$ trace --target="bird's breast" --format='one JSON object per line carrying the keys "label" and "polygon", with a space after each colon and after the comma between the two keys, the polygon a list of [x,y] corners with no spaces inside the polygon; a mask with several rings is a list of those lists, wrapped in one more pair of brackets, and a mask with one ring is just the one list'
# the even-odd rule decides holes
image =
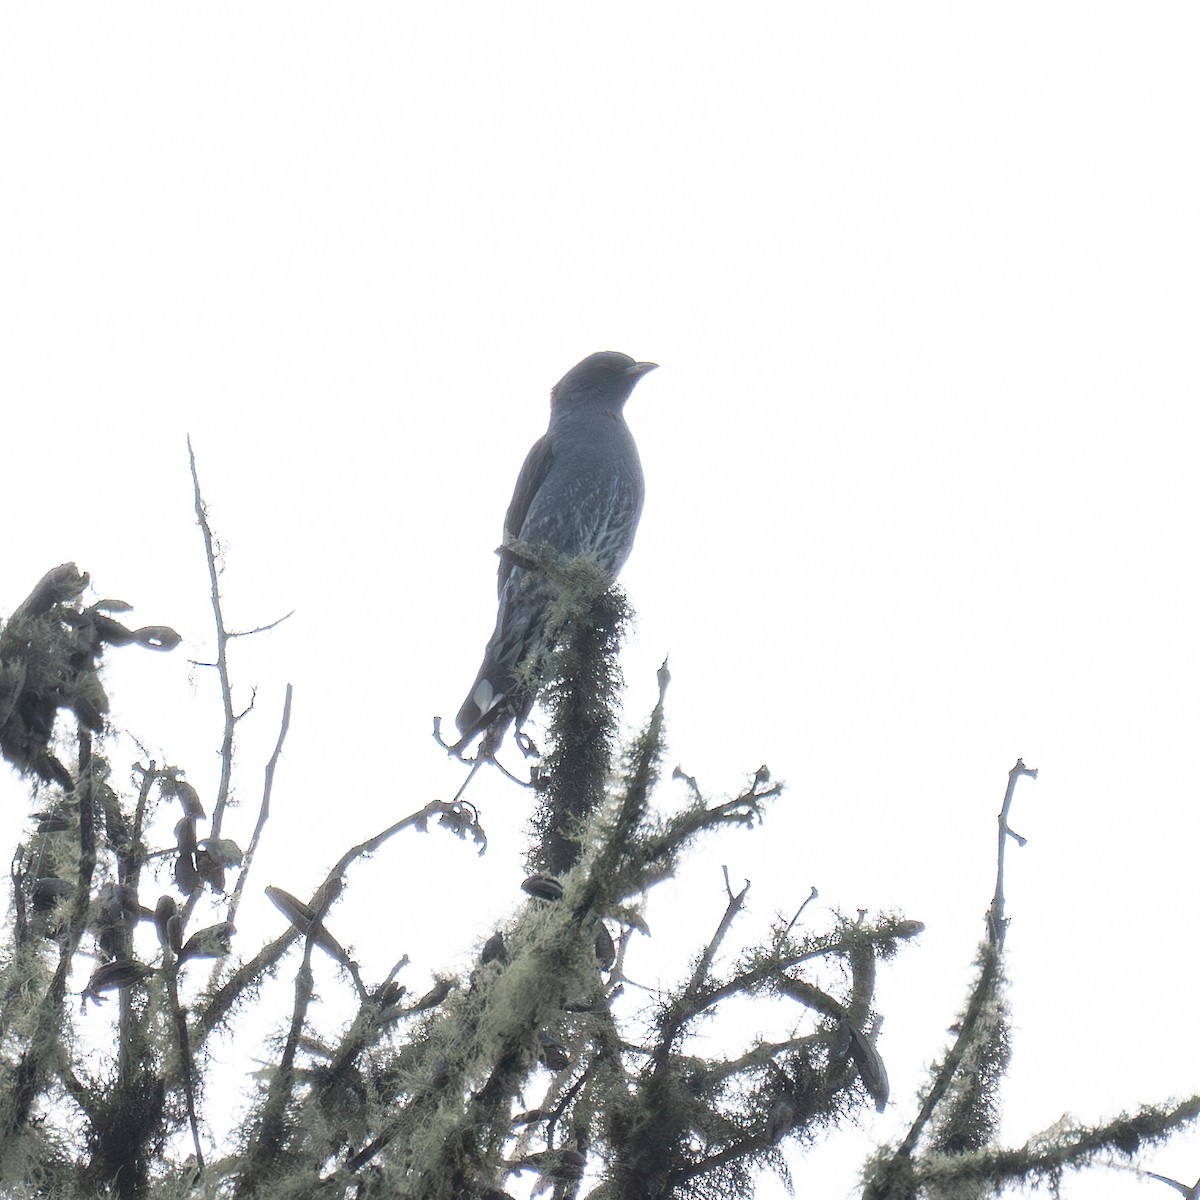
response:
{"label": "bird's breast", "polygon": [[642,508],[644,483],[636,448],[622,421],[618,437],[612,429],[577,428],[556,442],[554,466],[532,502],[521,531],[521,540],[549,546],[565,556],[592,555],[608,573],[615,575],[630,554]]}

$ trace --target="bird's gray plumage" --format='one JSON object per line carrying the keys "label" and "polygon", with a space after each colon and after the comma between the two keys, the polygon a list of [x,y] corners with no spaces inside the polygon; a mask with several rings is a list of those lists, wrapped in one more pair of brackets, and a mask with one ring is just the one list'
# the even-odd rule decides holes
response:
{"label": "bird's gray plumage", "polygon": [[[656,366],[610,350],[593,354],[572,368],[551,391],[551,417],[546,434],[531,448],[521,469],[504,522],[505,541],[515,539],[532,547],[547,547],[567,560],[586,553],[614,579],[629,555],[642,509],[644,482],[636,447],[623,416],[623,407],[637,381]],[[498,618],[478,675],[455,720],[464,740],[500,721],[524,720],[533,704],[533,689],[519,683],[520,666],[531,652],[542,648],[544,615],[551,594],[544,576],[503,555],[498,573]]]}

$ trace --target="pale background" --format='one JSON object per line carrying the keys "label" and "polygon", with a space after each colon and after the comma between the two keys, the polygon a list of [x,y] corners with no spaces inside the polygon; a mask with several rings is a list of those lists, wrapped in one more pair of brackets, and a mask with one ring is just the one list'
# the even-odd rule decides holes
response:
{"label": "pale background", "polygon": [[[462,773],[430,740],[432,714],[453,718],[494,617],[494,545],[521,457],[545,426],[549,386],[583,354],[609,348],[661,362],[627,407],[649,480],[645,517],[624,581],[639,618],[625,657],[631,723],[653,704],[655,667],[670,652],[670,755],[714,794],[735,791],[762,761],[790,785],[762,831],[715,841],[651,901],[640,979],[669,978],[716,925],[724,900],[720,866],[753,883],[744,940],[820,888],[807,917],[897,907],[929,927],[880,978],[894,1105],[807,1156],[789,1155],[803,1195],[852,1196],[861,1158],[912,1119],[912,1095],[962,1001],[993,881],[996,812],[1017,755],[1042,774],[1020,784],[1012,822],[1031,842],[1009,859],[1014,1050],[1003,1135],[1015,1143],[1069,1111],[1085,1120],[1200,1087],[1194,1019],[1200,570],[1196,563],[1200,190],[1196,8],[1186,4],[500,5],[7,5],[0,13],[0,501],[5,523],[0,612],[9,612],[47,568],[73,558],[141,621],[175,624],[187,643],[171,657],[115,651],[108,677],[120,719],[159,757],[179,762],[206,797],[215,787],[219,713],[212,674],[187,668],[213,652],[204,568],[183,444],[190,431],[224,550],[229,623],[246,628],[297,611],[279,632],[235,647],[240,699],[259,686],[257,712],[242,726],[240,800],[225,832],[247,842],[287,680],[297,697],[267,840],[242,913],[243,952],[282,923],[260,892],[270,882],[305,896],[342,849],[459,784]],[[446,836],[396,841],[356,870],[330,924],[377,978],[406,950],[411,988],[466,962],[479,937],[517,904],[527,796],[494,776],[471,787],[493,842],[484,860]],[[1071,1198],[1171,1194],[1124,1174],[1067,1179]],[[1200,1175],[1200,1141],[1193,1132],[1146,1161],[1178,1179]],[[6,771],[0,831],[10,846],[26,827],[23,791]]]}

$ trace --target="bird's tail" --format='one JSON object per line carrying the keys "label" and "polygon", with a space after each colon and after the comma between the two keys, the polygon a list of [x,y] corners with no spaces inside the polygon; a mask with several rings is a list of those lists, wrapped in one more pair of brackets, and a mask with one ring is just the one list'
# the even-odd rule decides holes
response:
{"label": "bird's tail", "polygon": [[483,660],[475,681],[456,717],[456,725],[465,740],[503,720],[505,725],[515,719],[520,726],[533,707],[540,672],[538,660],[544,655],[543,619],[548,598],[543,580],[515,570],[507,581],[502,594],[495,629],[485,649]]}

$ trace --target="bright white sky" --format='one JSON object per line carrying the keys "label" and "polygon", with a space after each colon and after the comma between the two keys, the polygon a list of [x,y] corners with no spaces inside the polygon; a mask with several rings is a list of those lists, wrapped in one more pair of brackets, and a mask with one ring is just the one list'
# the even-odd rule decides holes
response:
{"label": "bright white sky", "polygon": [[[463,772],[430,741],[431,716],[456,712],[493,621],[495,543],[521,457],[546,424],[548,388],[585,353],[609,348],[661,362],[626,410],[647,470],[646,515],[624,581],[640,619],[625,659],[633,721],[653,703],[654,667],[670,652],[670,756],[715,793],[734,790],[763,762],[791,785],[763,831],[713,844],[684,874],[685,890],[652,897],[644,981],[669,972],[712,930],[724,904],[720,865],[753,882],[745,938],[819,887],[820,906],[901,908],[929,930],[881,980],[894,1107],[793,1168],[805,1194],[851,1195],[861,1157],[912,1119],[912,1092],[959,1007],[992,885],[996,812],[1017,755],[1042,774],[1020,786],[1013,821],[1031,844],[1010,856],[1011,968],[1016,1029],[1005,1133],[1016,1142],[1070,1110],[1084,1120],[1200,1086],[1194,1027],[1200,571],[1196,559],[1200,190],[1196,8],[1185,4],[835,5],[338,5],[9,5],[0,18],[0,441],[5,531],[0,611],[9,612],[47,568],[72,558],[143,621],[175,624],[187,642],[171,659],[128,650],[113,655],[109,688],[128,727],[212,794],[220,723],[213,681],[184,660],[212,655],[204,565],[192,518],[184,439],[191,432],[226,561],[230,623],[246,628],[298,610],[284,630],[237,648],[241,696],[260,686],[239,756],[243,805],[225,832],[247,842],[286,681],[297,687],[292,730],[242,927],[253,940],[281,923],[260,892],[270,882],[305,896],[341,850],[430,799],[452,796]],[[357,870],[331,924],[377,977],[407,949],[416,991],[517,902],[526,796],[495,777],[472,786],[494,845],[482,862],[448,837],[395,843]],[[1168,1195],[1123,1175],[1067,1182],[1068,1198]],[[1180,1179],[1200,1174],[1194,1136],[1148,1161]],[[25,828],[21,789],[4,779],[6,846]]]}

